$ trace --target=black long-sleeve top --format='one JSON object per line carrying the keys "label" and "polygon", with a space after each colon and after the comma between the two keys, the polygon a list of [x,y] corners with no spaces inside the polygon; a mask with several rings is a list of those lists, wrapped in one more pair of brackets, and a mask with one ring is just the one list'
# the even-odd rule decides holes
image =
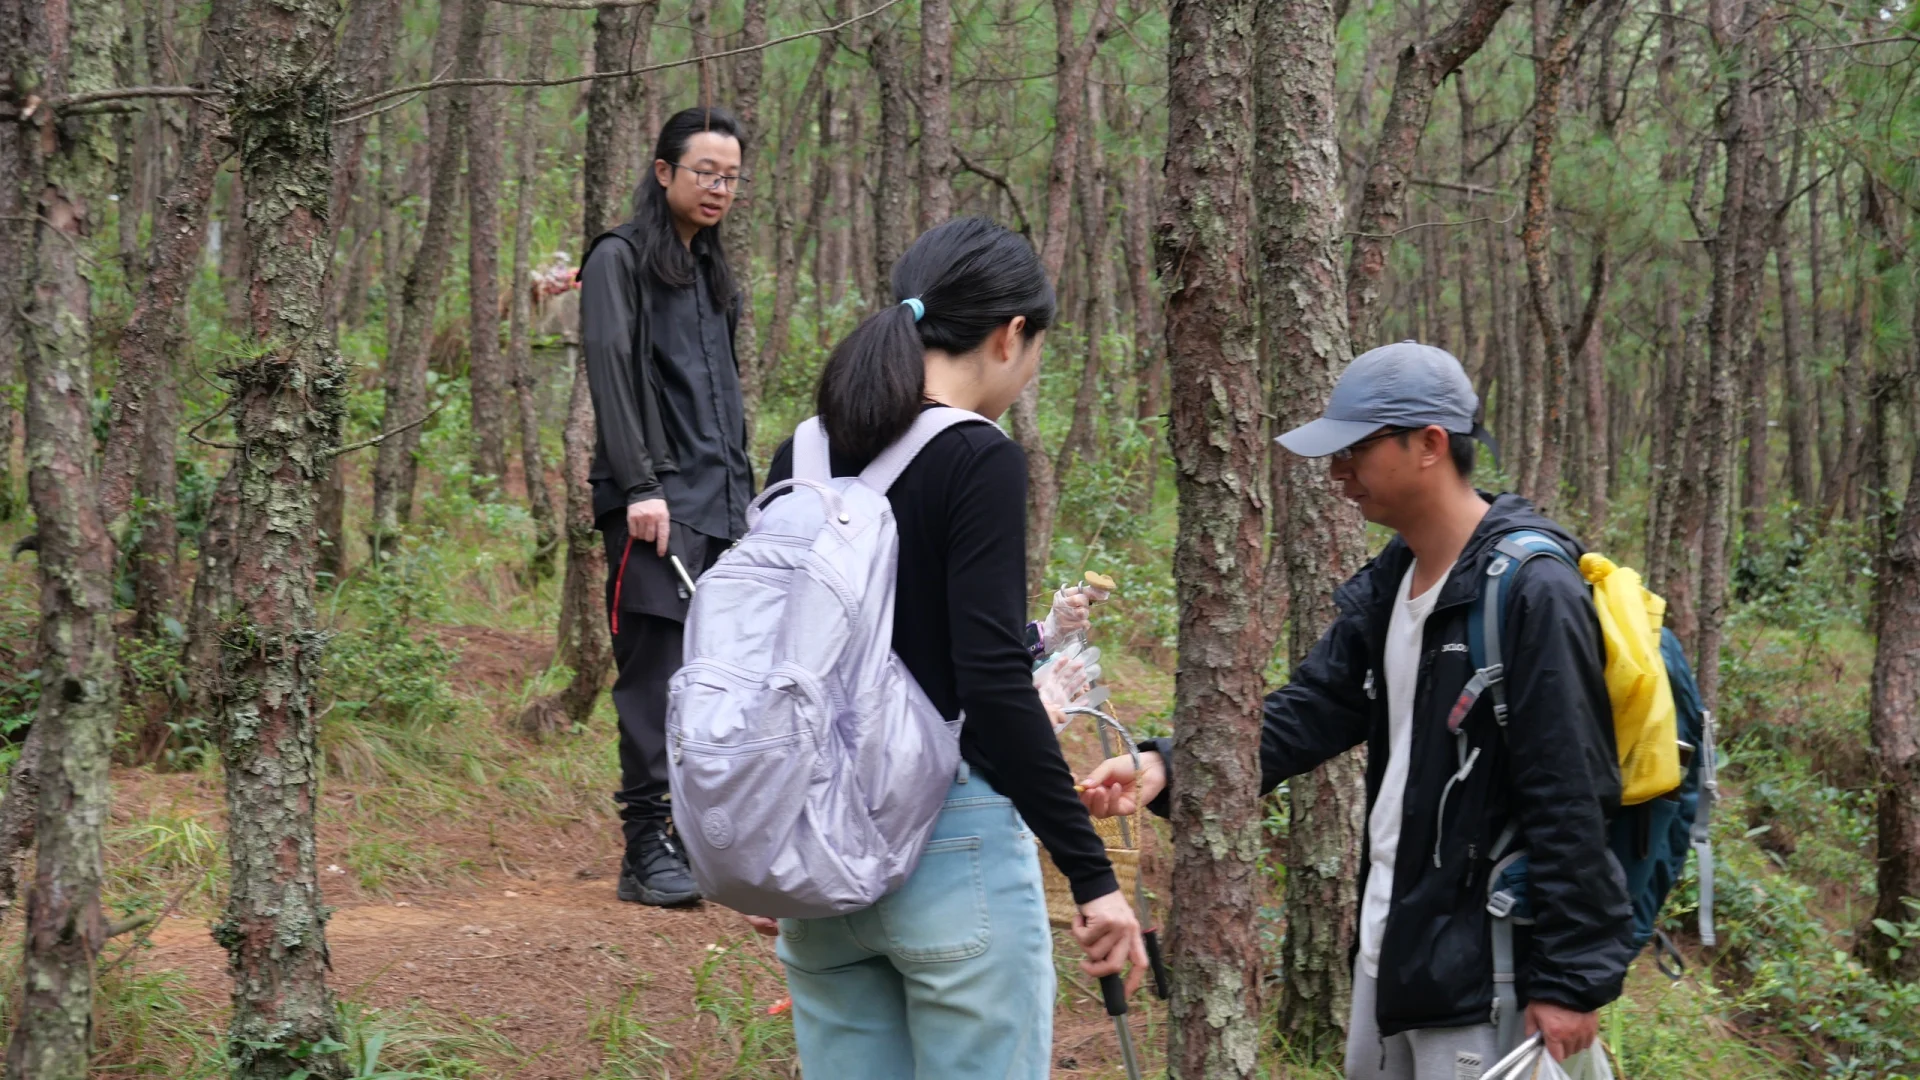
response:
{"label": "black long-sleeve top", "polygon": [[628,241],[605,239],[595,245],[582,272],[581,328],[599,435],[592,471],[596,516],[645,499],[664,498],[674,520],[708,536],[729,540],[743,536],[752,480],[730,312],[714,304],[704,273],[696,273],[692,285],[674,288],[652,283],[643,291],[635,270],[635,250]]}
{"label": "black long-sleeve top", "polygon": [[[1104,846],[1073,789],[1074,779],[1033,685],[1031,657],[1024,644],[1026,461],[1020,447],[997,431],[976,423],[951,427],[931,441],[889,491],[899,539],[893,649],[946,720],[965,714],[959,749],[968,766],[1008,797],[1071,885],[1076,902],[1085,903],[1118,889]],[[768,473],[769,486],[792,477],[791,439],[777,450]],[[856,475],[866,463],[845,460],[837,453],[830,456],[834,476]]]}

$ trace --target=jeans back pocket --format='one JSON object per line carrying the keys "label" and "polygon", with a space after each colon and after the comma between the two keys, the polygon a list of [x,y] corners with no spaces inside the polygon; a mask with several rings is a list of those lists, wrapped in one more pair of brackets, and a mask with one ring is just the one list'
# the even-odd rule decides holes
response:
{"label": "jeans back pocket", "polygon": [[981,837],[969,836],[930,841],[913,873],[900,888],[883,898],[876,907],[891,950],[902,959],[915,962],[957,961],[981,956],[990,945],[991,930],[980,858]]}

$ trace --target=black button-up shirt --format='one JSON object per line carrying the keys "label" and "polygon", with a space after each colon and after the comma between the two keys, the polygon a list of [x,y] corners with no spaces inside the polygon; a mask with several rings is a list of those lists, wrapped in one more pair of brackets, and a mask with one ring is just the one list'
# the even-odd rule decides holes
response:
{"label": "black button-up shirt", "polygon": [[[666,499],[673,520],[706,535],[732,541],[745,534],[745,511],[752,494],[752,476],[745,443],[744,411],[728,310],[714,306],[704,273],[697,273],[693,285],[675,288],[647,281],[649,305],[642,309],[633,247],[610,239],[595,246],[582,273],[582,333],[599,431],[599,452],[593,475],[598,513],[652,496]],[[632,356],[636,339],[649,343],[662,431],[648,440],[639,395],[648,392],[645,374]],[[675,468],[658,467],[644,447],[664,441]],[[646,319],[645,332],[636,336],[636,319]]]}

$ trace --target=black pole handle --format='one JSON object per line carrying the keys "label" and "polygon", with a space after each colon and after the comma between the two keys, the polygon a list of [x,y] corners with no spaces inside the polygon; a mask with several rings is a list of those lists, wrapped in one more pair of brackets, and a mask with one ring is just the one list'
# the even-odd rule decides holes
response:
{"label": "black pole handle", "polygon": [[1158,937],[1157,929],[1148,929],[1143,932],[1144,944],[1151,968],[1156,996],[1163,1001],[1170,997],[1170,975],[1166,966]]}
{"label": "black pole handle", "polygon": [[1109,1016],[1117,1017],[1127,1015],[1128,1007],[1124,981],[1119,974],[1102,976],[1100,982],[1102,994],[1106,1011]]}

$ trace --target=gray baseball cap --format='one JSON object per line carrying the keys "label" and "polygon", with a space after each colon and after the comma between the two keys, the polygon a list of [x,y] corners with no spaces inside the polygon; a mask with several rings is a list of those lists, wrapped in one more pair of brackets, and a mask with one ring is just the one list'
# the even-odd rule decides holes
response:
{"label": "gray baseball cap", "polygon": [[1478,421],[1479,399],[1460,361],[1443,349],[1409,340],[1372,349],[1353,360],[1333,390],[1323,416],[1278,436],[1277,442],[1296,455],[1311,458],[1328,456],[1346,448],[1386,427],[1415,428],[1437,425],[1455,434],[1470,434],[1498,452],[1492,437]]}

